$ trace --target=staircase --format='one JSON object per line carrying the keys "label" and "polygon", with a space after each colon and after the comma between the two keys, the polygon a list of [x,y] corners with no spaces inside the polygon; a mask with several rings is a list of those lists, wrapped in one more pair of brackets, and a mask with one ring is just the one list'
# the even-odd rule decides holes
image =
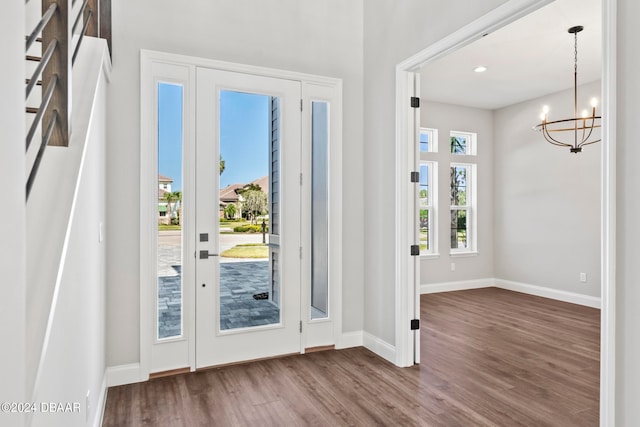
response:
{"label": "staircase", "polygon": [[110,20],[111,0],[26,0],[25,17],[25,27],[28,32],[25,38],[25,75],[26,97],[25,106],[27,131],[26,146],[27,165],[26,194],[27,201],[31,193],[45,149],[48,145],[59,146],[68,146],[71,130],[71,121],[72,103],[71,94],[73,67],[85,35],[97,37],[106,37],[110,49],[111,42],[110,38],[111,30]]}
{"label": "staircase", "polygon": [[111,67],[109,40],[100,38],[100,27],[110,27],[110,0],[27,0],[25,4],[25,90],[26,138],[25,145],[26,249],[26,392],[32,402],[79,402],[82,412],[78,417],[53,419],[45,414],[26,414],[26,426],[52,426],[99,425],[104,392],[105,350],[105,322],[104,307],[106,251],[103,232],[106,215],[106,96]]}

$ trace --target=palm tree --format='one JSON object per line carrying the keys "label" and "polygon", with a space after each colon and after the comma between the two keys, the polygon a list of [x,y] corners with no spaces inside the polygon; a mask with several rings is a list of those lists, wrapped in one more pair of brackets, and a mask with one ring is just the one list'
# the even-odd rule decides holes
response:
{"label": "palm tree", "polygon": [[181,225],[182,215],[182,192],[180,191],[175,191],[173,192],[174,200],[179,204],[178,213],[177,211],[178,219],[178,225]]}
{"label": "palm tree", "polygon": [[465,154],[466,150],[466,145],[462,143],[466,141],[465,140],[461,138],[455,136],[451,136],[450,138],[451,148],[450,152],[452,153],[459,154]]}
{"label": "palm tree", "polygon": [[[452,206],[466,206],[466,192],[467,172],[464,167],[460,167],[452,166],[450,169],[450,202]],[[459,239],[461,237],[466,240],[466,212],[464,217],[459,217],[459,210],[451,210],[451,248],[457,248]]]}
{"label": "palm tree", "polygon": [[224,212],[226,219],[232,219],[235,217],[236,211],[236,207],[233,203],[229,203],[224,209]]}
{"label": "palm tree", "polygon": [[168,192],[168,191],[164,193],[164,198],[167,203],[167,212],[169,220],[169,225],[171,224],[172,212],[172,203],[175,199],[175,192]]}
{"label": "palm tree", "polygon": [[225,168],[225,161],[220,154],[219,167],[219,173],[220,175],[224,172]]}

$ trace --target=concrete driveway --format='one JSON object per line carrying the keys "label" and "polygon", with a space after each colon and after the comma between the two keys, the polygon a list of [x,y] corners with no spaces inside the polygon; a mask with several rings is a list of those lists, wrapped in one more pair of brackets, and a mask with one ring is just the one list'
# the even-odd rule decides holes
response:
{"label": "concrete driveway", "polygon": [[[258,259],[249,259],[220,257],[220,321],[221,329],[232,329],[278,323],[280,311],[276,305],[266,300],[255,300],[252,295],[269,291],[269,271],[268,258]],[[158,338],[167,338],[180,334],[182,310],[181,250],[181,231],[160,231],[158,237]],[[254,243],[262,243],[262,234],[220,234],[220,253],[239,244]]]}

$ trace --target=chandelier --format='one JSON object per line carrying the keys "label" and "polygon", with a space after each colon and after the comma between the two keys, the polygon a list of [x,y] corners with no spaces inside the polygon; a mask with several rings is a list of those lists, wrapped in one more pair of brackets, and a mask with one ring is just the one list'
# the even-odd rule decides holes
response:
{"label": "chandelier", "polygon": [[568,147],[572,153],[577,153],[581,152],[583,146],[595,143],[601,139],[591,140],[594,129],[601,127],[600,122],[601,116],[596,116],[597,98],[591,99],[591,113],[589,114],[587,110],[583,110],[579,118],[578,113],[577,70],[577,34],[583,30],[583,26],[575,26],[568,29],[568,33],[575,35],[574,36],[574,117],[560,120],[549,121],[548,116],[549,108],[544,106],[543,111],[540,117],[541,123],[535,126],[534,129],[541,132],[546,140],[551,144],[563,147]]}

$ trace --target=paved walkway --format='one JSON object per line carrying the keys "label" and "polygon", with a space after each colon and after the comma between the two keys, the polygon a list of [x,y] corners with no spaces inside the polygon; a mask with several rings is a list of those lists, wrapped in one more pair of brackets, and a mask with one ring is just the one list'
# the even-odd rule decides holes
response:
{"label": "paved walkway", "polygon": [[[280,312],[278,307],[267,299],[257,300],[252,295],[269,291],[269,260],[254,260],[224,258],[220,257],[220,324],[222,330],[271,324],[279,322]],[[180,232],[161,232],[158,241],[158,293],[159,339],[181,335],[182,296],[182,284],[180,250]],[[221,235],[221,252],[240,243],[259,243],[262,238],[260,234],[253,235]]]}

